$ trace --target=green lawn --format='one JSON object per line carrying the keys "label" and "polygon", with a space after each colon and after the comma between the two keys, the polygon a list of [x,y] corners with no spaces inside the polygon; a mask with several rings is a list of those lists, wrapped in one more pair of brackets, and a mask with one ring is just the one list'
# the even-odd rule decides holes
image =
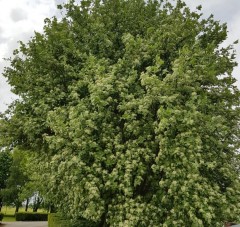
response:
{"label": "green lawn", "polygon": [[[12,222],[16,221],[14,214],[15,216],[15,207],[5,206],[3,206],[1,211],[4,215],[4,217],[2,221],[3,222]],[[20,207],[22,208],[19,208],[19,212],[25,212],[25,208],[24,207]],[[43,212],[46,210],[40,209],[39,208],[38,212]],[[32,209],[28,208],[30,209],[27,211],[32,212]]]}
{"label": "green lawn", "polygon": [[[2,211],[1,211],[4,215],[4,217],[2,221],[5,222],[11,222],[16,221],[15,218],[14,214],[15,212],[15,207],[3,206],[2,209]],[[24,211],[24,208],[21,208],[21,210],[19,208],[19,212],[20,211]]]}
{"label": "green lawn", "polygon": [[4,222],[12,222],[16,221],[15,216],[4,216],[3,220],[1,221]]}
{"label": "green lawn", "polygon": [[[14,215],[15,213],[15,207],[5,206],[4,207],[3,205],[2,210],[1,212],[5,215]],[[23,207],[21,207],[20,209],[19,207],[19,212],[24,212],[25,211]]]}

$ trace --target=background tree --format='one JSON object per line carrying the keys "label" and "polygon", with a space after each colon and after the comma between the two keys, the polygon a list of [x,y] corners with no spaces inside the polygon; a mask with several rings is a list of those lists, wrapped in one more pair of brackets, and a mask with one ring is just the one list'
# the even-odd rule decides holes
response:
{"label": "background tree", "polygon": [[14,204],[16,208],[15,212],[18,212],[19,207],[21,206],[24,199],[20,196],[22,192],[24,186],[28,180],[28,176],[24,170],[24,166],[26,161],[26,159],[22,151],[15,149],[13,152],[13,160],[9,170],[9,176],[7,180],[6,181],[6,185],[5,189],[2,190],[2,195],[4,203],[10,205]]}
{"label": "background tree", "polygon": [[37,212],[37,210],[43,205],[43,201],[45,204],[46,202],[44,198],[45,191],[42,185],[42,183],[39,179],[39,175],[42,173],[39,171],[38,162],[40,160],[35,158],[36,154],[25,151],[23,151],[24,156],[25,154],[25,159],[23,169],[24,169],[24,173],[27,177],[27,181],[25,183],[23,188],[22,189],[20,196],[26,203],[25,210],[27,211],[30,202],[33,209],[33,212]]}
{"label": "background tree", "polygon": [[12,162],[12,156],[10,152],[2,150],[1,152],[0,150],[0,211],[1,211],[3,203],[2,196],[1,194],[3,189],[5,189],[6,185],[6,182],[8,178],[10,173],[10,169]]}
{"label": "background tree", "polygon": [[232,76],[232,69],[236,66],[233,45],[223,48],[219,47],[227,37],[227,27],[214,20],[213,16],[202,20],[200,11],[191,12],[182,1],[177,1],[175,7],[167,1],[121,0],[112,1],[84,0],[79,5],[72,1],[64,5],[67,15],[60,21],[55,18],[46,20],[43,34],[38,33],[26,44],[22,43],[20,48],[14,52],[10,67],[6,69],[4,75],[12,86],[13,92],[21,98],[12,104],[2,120],[0,134],[7,138],[5,144],[20,146],[26,150],[38,151],[40,177],[49,197],[59,209],[73,219],[84,218],[96,222],[98,226],[221,226],[224,220],[239,220],[239,155],[237,151],[239,147],[239,91],[234,84],[236,80]]}

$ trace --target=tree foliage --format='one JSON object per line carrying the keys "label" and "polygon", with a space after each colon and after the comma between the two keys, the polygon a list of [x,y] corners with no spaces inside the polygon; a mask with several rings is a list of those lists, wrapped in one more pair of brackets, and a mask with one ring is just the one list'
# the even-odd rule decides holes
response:
{"label": "tree foliage", "polygon": [[8,151],[0,151],[0,212],[3,204],[2,197],[2,190],[6,188],[6,183],[8,178],[10,174],[10,169],[12,162],[12,156],[10,152]]}
{"label": "tree foliage", "polygon": [[5,145],[21,146],[26,149],[38,152],[39,170],[48,194],[58,207],[62,211],[72,218],[77,219],[82,217],[95,222],[102,226],[221,226],[224,220],[238,220],[240,211],[239,194],[239,156],[237,150],[239,146],[239,91],[234,84],[237,80],[231,75],[235,65],[235,54],[232,45],[224,48],[219,46],[227,39],[227,27],[214,20],[213,16],[202,20],[200,11],[191,12],[182,1],[177,1],[174,6],[167,1],[121,0],[112,1],[84,0],[78,4],[72,1],[64,5],[66,16],[60,20],[56,18],[46,19],[43,34],[38,33],[26,44],[22,43],[19,49],[14,52],[10,67],[6,69],[4,75],[12,86],[13,92],[21,98],[12,104],[4,117],[0,131],[6,138]]}
{"label": "tree foliage", "polygon": [[30,204],[33,208],[33,212],[37,212],[37,211],[43,203],[44,199],[42,195],[45,191],[42,185],[42,181],[39,181],[39,176],[42,172],[38,172],[38,162],[35,158],[36,154],[32,152],[22,151],[21,152],[23,157],[24,155],[24,163],[20,166],[22,173],[25,177],[25,180],[23,186],[21,190],[20,197],[22,201],[25,201],[25,208],[26,212],[27,210]]}
{"label": "tree foliage", "polygon": [[11,165],[9,169],[9,175],[7,179],[6,180],[6,187],[2,190],[1,194],[3,198],[3,202],[6,204],[10,205],[14,205],[16,208],[16,212],[18,212],[18,210],[25,198],[22,197],[21,194],[26,183],[29,179],[27,174],[25,170],[26,158],[22,152],[22,151],[15,149],[13,152],[12,157],[12,161]]}

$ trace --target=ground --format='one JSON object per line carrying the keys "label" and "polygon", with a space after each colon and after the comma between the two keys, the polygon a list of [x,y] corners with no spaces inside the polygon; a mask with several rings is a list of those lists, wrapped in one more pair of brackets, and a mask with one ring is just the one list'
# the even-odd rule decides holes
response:
{"label": "ground", "polygon": [[23,222],[19,221],[17,222],[2,222],[0,225],[2,227],[48,227],[48,223],[43,221],[39,222]]}

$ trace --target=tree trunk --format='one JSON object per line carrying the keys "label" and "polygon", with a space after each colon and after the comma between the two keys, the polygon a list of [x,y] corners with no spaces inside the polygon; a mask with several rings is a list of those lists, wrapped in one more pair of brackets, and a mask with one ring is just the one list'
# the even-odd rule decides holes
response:
{"label": "tree trunk", "polygon": [[25,211],[26,212],[27,212],[29,204],[29,197],[26,202]]}
{"label": "tree trunk", "polygon": [[104,213],[101,218],[101,223],[100,221],[99,227],[108,227],[109,226],[106,221],[106,213]]}
{"label": "tree trunk", "polygon": [[37,212],[37,211],[39,208],[42,202],[42,198],[41,200],[39,196],[38,195],[35,201],[34,200],[33,208],[33,212]]}
{"label": "tree trunk", "polygon": [[19,205],[17,204],[16,207],[15,212],[16,214],[19,210]]}
{"label": "tree trunk", "polygon": [[2,198],[0,198],[0,212],[1,212],[3,204]]}
{"label": "tree trunk", "polygon": [[33,208],[33,212],[37,212],[37,208],[38,210],[37,206],[38,200],[38,196],[34,198]]}
{"label": "tree trunk", "polygon": [[56,209],[53,203],[51,203],[49,207],[49,213],[55,213],[56,211]]}

